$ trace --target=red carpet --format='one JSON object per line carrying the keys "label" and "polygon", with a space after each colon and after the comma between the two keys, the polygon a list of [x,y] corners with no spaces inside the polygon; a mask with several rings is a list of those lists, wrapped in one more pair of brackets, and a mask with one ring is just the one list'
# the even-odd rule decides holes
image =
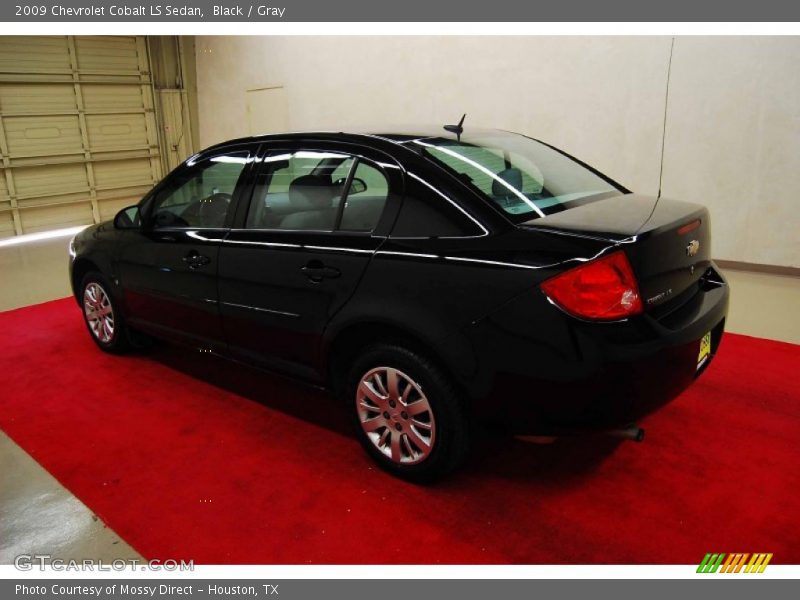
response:
{"label": "red carpet", "polygon": [[0,427],[146,558],[188,558],[206,563],[698,563],[706,552],[773,552],[775,564],[800,563],[800,346],[728,334],[714,363],[696,385],[675,402],[642,423],[649,433],[643,445],[602,438],[563,440],[546,447],[503,438],[482,442],[470,466],[442,485],[423,488],[401,482],[374,469],[346,428],[338,407],[327,395],[208,356],[165,346],[146,356],[113,357],[102,354],[90,341],[73,300],[62,300],[0,314],[0,362],[4,370],[0,399]]}

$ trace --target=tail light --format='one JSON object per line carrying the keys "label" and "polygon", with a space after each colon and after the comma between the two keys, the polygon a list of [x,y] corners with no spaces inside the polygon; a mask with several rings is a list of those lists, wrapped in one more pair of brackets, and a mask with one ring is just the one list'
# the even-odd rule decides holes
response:
{"label": "tail light", "polygon": [[596,320],[618,320],[641,313],[643,309],[636,279],[628,259],[623,251],[618,251],[569,270],[543,282],[540,287],[550,299],[568,313],[581,318]]}

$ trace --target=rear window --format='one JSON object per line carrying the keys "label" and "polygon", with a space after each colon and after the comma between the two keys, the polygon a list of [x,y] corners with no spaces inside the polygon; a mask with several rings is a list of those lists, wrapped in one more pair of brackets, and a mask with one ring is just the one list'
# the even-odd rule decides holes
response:
{"label": "rear window", "polygon": [[430,138],[414,140],[423,155],[443,167],[471,187],[487,200],[501,209],[515,221],[519,222],[561,211],[601,198],[622,193],[620,188],[574,160],[546,145],[521,135],[497,131],[475,135],[459,141],[442,138]]}

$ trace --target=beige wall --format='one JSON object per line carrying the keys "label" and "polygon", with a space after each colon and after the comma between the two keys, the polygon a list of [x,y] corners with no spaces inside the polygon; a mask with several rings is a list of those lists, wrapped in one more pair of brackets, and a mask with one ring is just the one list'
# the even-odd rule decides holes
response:
{"label": "beige wall", "polygon": [[[450,123],[467,111],[467,124],[518,130],[554,144],[579,157],[639,193],[657,193],[667,77],[671,39],[665,37],[254,37],[197,37],[198,96],[201,146],[247,133],[245,90],[280,85],[287,91],[289,129],[364,127],[371,124]],[[667,123],[663,189],[665,196],[700,201],[710,206],[715,224],[714,255],[720,259],[800,267],[800,238],[795,206],[800,197],[800,38],[677,38],[674,50]]]}

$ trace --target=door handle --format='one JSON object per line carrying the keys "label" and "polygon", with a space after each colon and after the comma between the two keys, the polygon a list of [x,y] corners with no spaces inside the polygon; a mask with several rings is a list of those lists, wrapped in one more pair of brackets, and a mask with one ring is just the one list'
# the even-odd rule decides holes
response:
{"label": "door handle", "polygon": [[192,250],[182,258],[183,262],[187,264],[190,269],[196,269],[207,265],[211,262],[210,258],[201,254],[195,250]]}
{"label": "door handle", "polygon": [[338,278],[341,274],[340,270],[325,265],[321,262],[316,260],[311,261],[301,268],[302,273],[313,282],[318,283],[327,278]]}

